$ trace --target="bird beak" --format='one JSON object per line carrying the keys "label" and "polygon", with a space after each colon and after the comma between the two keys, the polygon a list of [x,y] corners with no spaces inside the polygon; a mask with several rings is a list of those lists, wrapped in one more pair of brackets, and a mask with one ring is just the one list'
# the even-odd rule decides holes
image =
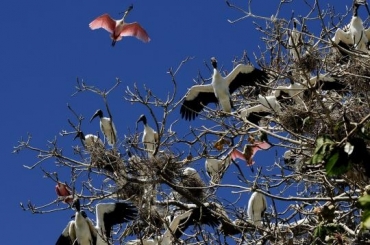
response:
{"label": "bird beak", "polygon": [[133,4],[131,4],[126,11],[118,13],[120,14],[124,14],[124,18],[133,8]]}
{"label": "bird beak", "polygon": [[91,117],[90,122],[95,118],[98,116],[98,112],[97,112]]}

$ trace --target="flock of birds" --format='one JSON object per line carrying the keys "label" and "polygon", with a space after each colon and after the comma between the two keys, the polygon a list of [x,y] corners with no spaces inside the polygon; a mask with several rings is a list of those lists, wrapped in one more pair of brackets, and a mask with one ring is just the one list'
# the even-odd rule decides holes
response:
{"label": "flock of birds", "polygon": [[[212,82],[209,84],[195,85],[190,88],[184,97],[180,110],[181,117],[187,121],[195,120],[202,112],[209,103],[219,104],[220,116],[227,117],[233,116],[252,124],[258,125],[261,118],[281,113],[283,109],[282,103],[290,99],[297,104],[304,103],[304,94],[306,90],[313,88],[317,90],[342,90],[346,87],[339,79],[327,74],[321,74],[310,77],[307,81],[303,76],[297,81],[291,78],[289,86],[278,86],[273,89],[269,88],[269,75],[266,71],[258,69],[250,65],[239,64],[226,76],[222,76],[218,68],[216,58],[210,58],[213,69]],[[110,243],[112,226],[135,220],[138,214],[138,207],[128,202],[100,203],[95,206],[96,225],[88,218],[85,211],[81,210],[80,200],[74,197],[71,189],[65,183],[57,182],[56,189],[58,199],[68,204],[76,211],[72,220],[67,224],[55,245],[101,245]],[[183,235],[181,231],[194,224],[195,219],[203,219],[204,224],[215,226],[220,223],[211,211],[210,215],[205,212],[201,212],[199,207],[189,204],[188,210],[167,216],[164,223],[166,230],[161,236],[129,241],[125,244],[170,244]],[[218,159],[210,157],[205,159],[205,169],[213,184],[219,183],[228,166],[237,159],[243,159],[249,166],[254,164],[253,157],[258,150],[267,150],[273,146],[266,138],[259,141],[250,138],[249,144],[245,145],[243,151],[234,148],[225,155]],[[358,1],[354,3],[352,21],[343,29],[338,28],[332,41],[340,50],[347,46],[368,53],[368,43],[370,39],[370,30],[364,28],[362,21],[357,12],[362,2]],[[103,14],[91,22],[88,26],[93,30],[100,28],[107,30],[111,35],[113,46],[125,36],[133,36],[145,42],[150,42],[149,34],[137,23],[125,23],[126,15],[134,8],[130,6],[123,14],[122,20],[114,20],[107,14]],[[117,132],[111,116],[104,117],[102,110],[97,110],[89,122],[96,118],[100,118],[100,128],[104,136],[105,143],[96,135],[78,132],[75,138],[80,138],[85,149],[91,153],[97,149],[104,149],[106,143],[113,148],[117,145]],[[136,124],[137,129],[139,121],[143,123],[144,127],[141,139],[148,159],[156,157],[161,142],[158,133],[149,125],[145,115],[141,115]],[[248,203],[248,217],[255,226],[259,227],[263,225],[263,215],[267,207],[266,197],[261,192],[253,192]],[[258,105],[242,108],[237,108],[233,105],[232,94],[241,88],[246,86],[252,87],[260,93],[256,97]],[[298,21],[294,19],[288,42],[292,59],[298,59],[301,54],[300,46],[301,38],[297,28]],[[188,167],[183,170],[184,175],[193,177],[202,181],[197,171]],[[130,155],[131,162],[136,157]]]}

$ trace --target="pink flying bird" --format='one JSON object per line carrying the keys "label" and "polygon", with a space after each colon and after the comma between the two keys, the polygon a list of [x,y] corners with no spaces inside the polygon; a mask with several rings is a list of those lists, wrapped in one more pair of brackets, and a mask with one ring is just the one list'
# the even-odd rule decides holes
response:
{"label": "pink flying bird", "polygon": [[250,166],[254,164],[253,156],[255,155],[258,150],[267,150],[273,146],[269,143],[265,141],[261,141],[263,142],[253,142],[252,144],[248,144],[244,146],[243,152],[242,152],[237,149],[231,152],[231,156],[233,160],[237,159],[238,158],[242,160],[246,161],[247,165]]}
{"label": "pink flying bird", "polygon": [[73,196],[71,194],[71,190],[67,184],[62,183],[58,181],[56,187],[55,185],[55,190],[59,200],[61,200],[65,203],[71,204],[73,200]]}
{"label": "pink flying bird", "polygon": [[115,20],[111,18],[108,14],[104,14],[98,17],[89,24],[89,27],[93,30],[103,28],[111,34],[112,42],[112,46],[114,46],[116,42],[121,40],[124,36],[133,36],[145,42],[149,42],[150,38],[144,28],[142,28],[140,24],[136,22],[130,23],[125,23],[124,20],[128,13],[134,8],[132,4],[124,13],[123,17],[119,20]]}

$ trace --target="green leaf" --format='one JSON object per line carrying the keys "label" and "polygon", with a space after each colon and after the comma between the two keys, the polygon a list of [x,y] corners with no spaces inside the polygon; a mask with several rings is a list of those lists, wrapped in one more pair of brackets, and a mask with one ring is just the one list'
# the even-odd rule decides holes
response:
{"label": "green leaf", "polygon": [[363,212],[361,220],[362,220],[363,224],[366,228],[370,228],[370,210],[367,210]]}
{"label": "green leaf", "polygon": [[361,208],[363,208],[365,210],[370,210],[370,195],[365,195],[363,196],[358,199],[358,202]]}
{"label": "green leaf", "polygon": [[336,147],[338,148],[333,149],[326,159],[326,163],[325,165],[326,171],[328,176],[337,176],[343,174],[347,172],[350,166],[349,159],[348,161],[348,156],[344,151],[343,149]]}

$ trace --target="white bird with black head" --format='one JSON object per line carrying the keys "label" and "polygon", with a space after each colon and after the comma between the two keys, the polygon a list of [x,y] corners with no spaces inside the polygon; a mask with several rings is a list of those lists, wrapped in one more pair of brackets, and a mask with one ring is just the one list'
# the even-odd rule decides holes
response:
{"label": "white bird with black head", "polygon": [[94,226],[92,222],[81,208],[79,199],[76,199],[71,206],[76,209],[76,213],[74,216],[75,220],[69,222],[58,239],[56,245],[108,245],[111,237],[111,230],[114,225],[119,224],[133,220],[137,215],[137,209],[132,205],[126,202],[108,203],[101,203],[96,205],[96,226]]}
{"label": "white bird with black head", "polygon": [[242,86],[258,86],[258,83],[266,85],[268,77],[266,73],[249,65],[239,64],[224,78],[217,69],[217,60],[213,57],[211,61],[213,68],[212,83],[205,85],[196,85],[191,87],[186,95],[180,110],[181,117],[188,121],[194,120],[203,109],[206,106],[210,103],[219,103],[220,106],[223,112],[230,113],[232,108],[231,94]]}
{"label": "white bird with black head", "polygon": [[86,150],[90,152],[94,151],[94,149],[104,149],[104,144],[101,139],[97,136],[92,134],[88,134],[86,136],[82,131],[78,131],[74,139],[79,138],[80,138],[82,144],[86,149]]}
{"label": "white bird with black head", "polygon": [[[367,2],[363,1],[357,1],[355,0],[353,6],[353,15],[351,20],[348,26],[346,31],[340,28],[337,29],[335,35],[332,39],[332,41],[340,46],[353,46],[357,50],[362,51],[368,53],[368,43],[370,39],[370,28],[366,29],[364,28],[362,19],[358,15],[358,9],[360,5],[366,5],[367,8]],[[346,45],[340,45],[340,42],[344,43]]]}
{"label": "white bird with black head", "polygon": [[90,123],[94,118],[99,117],[100,119],[100,128],[105,137],[106,138],[109,145],[114,146],[117,141],[117,132],[114,124],[111,117],[104,117],[103,114],[102,110],[98,109],[95,113],[90,120]]}
{"label": "white bird with black head", "polygon": [[288,43],[290,51],[290,53],[294,60],[298,60],[301,53],[301,50],[303,42],[301,33],[297,30],[297,24],[301,24],[300,23],[296,18],[293,18],[293,29],[290,31],[289,36]]}
{"label": "white bird with black head", "polygon": [[152,157],[156,149],[159,139],[158,134],[153,128],[148,125],[146,116],[143,113],[139,118],[136,123],[136,130],[139,122],[143,122],[144,126],[142,141],[144,145],[145,150],[148,152],[148,156],[151,157]]}

